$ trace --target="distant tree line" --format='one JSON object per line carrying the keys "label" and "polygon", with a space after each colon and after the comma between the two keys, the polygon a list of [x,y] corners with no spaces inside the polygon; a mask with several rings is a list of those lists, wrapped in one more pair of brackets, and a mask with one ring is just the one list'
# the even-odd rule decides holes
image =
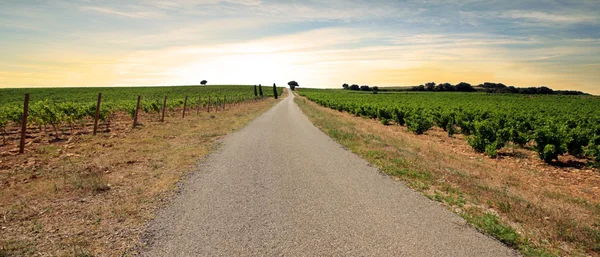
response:
{"label": "distant tree line", "polygon": [[409,89],[412,91],[440,91],[471,92],[480,91],[490,93],[502,93],[525,94],[551,94],[574,95],[585,95],[587,94],[580,91],[564,90],[553,90],[545,86],[537,87],[521,87],[507,86],[501,83],[486,82],[475,86],[465,82],[461,82],[457,85],[453,85],[449,83],[436,84],[435,82],[430,82],[423,85],[416,86]]}
{"label": "distant tree line", "polygon": [[434,82],[429,82],[424,85],[420,85],[412,88],[413,91],[448,91],[469,92],[473,92],[477,90],[470,84],[465,82],[462,82],[456,85],[453,85],[449,83],[444,83],[436,85],[436,83]]}
{"label": "distant tree line", "polygon": [[379,90],[380,89],[376,86],[371,87],[367,85],[364,85],[360,86],[356,84],[348,85],[350,84],[344,83],[342,86],[342,88],[346,90],[363,91],[371,91],[376,94]]}
{"label": "distant tree line", "polygon": [[501,83],[496,83],[486,82],[477,86],[484,89],[483,91],[490,93],[503,93],[526,94],[550,94],[573,95],[589,95],[583,92],[571,90],[554,90],[550,88],[544,86],[538,87],[521,87],[507,86]]}

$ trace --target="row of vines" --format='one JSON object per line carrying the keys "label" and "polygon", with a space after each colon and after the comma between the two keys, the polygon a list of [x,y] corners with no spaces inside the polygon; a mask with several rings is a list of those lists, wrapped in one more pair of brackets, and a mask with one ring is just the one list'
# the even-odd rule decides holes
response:
{"label": "row of vines", "polygon": [[447,131],[450,136],[456,133],[464,134],[469,144],[474,150],[495,158],[499,150],[510,143],[521,147],[530,148],[536,151],[539,158],[549,163],[565,154],[588,159],[591,165],[600,166],[600,98],[592,96],[532,96],[473,93],[419,93],[413,92],[374,94],[336,90],[311,90],[305,89],[299,93],[320,105],[359,116],[378,119],[384,124],[394,123],[405,127],[417,134],[421,134],[435,126]]}
{"label": "row of vines", "polygon": [[[272,90],[265,90],[264,96],[255,96],[252,87],[244,86],[214,86],[198,87],[182,87],[119,89],[121,88],[105,88],[101,89],[104,95],[99,112],[99,121],[103,122],[108,131],[112,120],[119,114],[128,114],[133,120],[137,107],[137,95],[141,96],[139,111],[145,113],[149,116],[154,114],[158,117],[163,107],[165,94],[168,98],[165,108],[171,112],[183,108],[185,103],[188,110],[216,110],[224,104],[234,104],[254,100],[273,95]],[[42,94],[48,94],[45,99],[35,100],[29,103],[27,125],[37,128],[43,132],[52,130],[54,137],[59,138],[59,130],[66,128],[73,134],[73,129],[84,127],[95,118],[97,101],[97,90],[93,95],[90,89],[75,88],[73,89],[43,89]],[[4,103],[0,103],[0,127],[3,138],[3,144],[7,144],[7,137],[9,128],[16,129],[21,123],[23,115],[23,93],[20,102],[6,98]],[[53,92],[57,96],[52,97],[48,92]],[[36,95],[31,95],[34,100]]]}

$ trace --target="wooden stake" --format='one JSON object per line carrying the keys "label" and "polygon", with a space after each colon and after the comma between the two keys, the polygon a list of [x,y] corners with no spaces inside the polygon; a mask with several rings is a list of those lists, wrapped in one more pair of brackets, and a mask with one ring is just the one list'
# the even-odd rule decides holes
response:
{"label": "wooden stake", "polygon": [[101,103],[102,95],[100,92],[98,95],[96,109],[95,113],[94,126],[93,131],[93,135],[96,135],[97,131],[98,122],[99,118],[99,114],[101,106]]}
{"label": "wooden stake", "polygon": [[210,113],[210,107],[211,101],[211,97],[209,94],[208,98],[207,107],[207,112]]}
{"label": "wooden stake", "polygon": [[202,97],[198,96],[197,111],[197,113],[198,115],[201,109],[201,98]]}
{"label": "wooden stake", "polygon": [[134,115],[134,119],[133,126],[134,128],[137,124],[139,108],[141,97],[141,95],[138,95],[138,97],[135,111]]}
{"label": "wooden stake", "polygon": [[165,113],[167,100],[167,95],[166,97],[165,95],[163,104],[162,109],[161,122],[164,122]]}
{"label": "wooden stake", "polygon": [[25,141],[27,127],[28,111],[29,102],[30,98],[30,94],[26,93],[25,96],[23,114],[22,120],[21,133],[20,148],[19,153],[22,154],[24,153]]}
{"label": "wooden stake", "polygon": [[188,96],[186,95],[184,102],[183,112],[182,115],[182,120],[185,116],[185,115],[187,104]]}

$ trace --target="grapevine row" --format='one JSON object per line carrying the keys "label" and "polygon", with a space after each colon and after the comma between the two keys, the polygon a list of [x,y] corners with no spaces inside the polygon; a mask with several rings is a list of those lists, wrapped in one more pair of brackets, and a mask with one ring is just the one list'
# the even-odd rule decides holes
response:
{"label": "grapevine row", "polygon": [[416,134],[421,134],[435,126],[439,127],[450,134],[461,133],[465,135],[469,144],[475,151],[483,153],[493,158],[497,156],[499,150],[510,143],[523,147],[529,147],[536,151],[539,158],[548,163],[558,159],[560,155],[568,154],[581,158],[587,158],[597,167],[600,163],[600,98],[589,96],[524,96],[494,95],[475,93],[405,93],[369,94],[336,90],[305,90],[299,92],[310,100],[320,105],[359,116],[378,119],[384,124],[393,123],[404,126]]}
{"label": "grapevine row", "polygon": [[[64,126],[69,126],[72,135],[74,128],[78,125],[84,126],[85,121],[95,119],[96,107],[96,102],[93,98],[86,101],[76,98],[76,101],[52,101],[48,99],[40,100],[30,103],[28,108],[29,112],[27,122],[28,126],[34,126],[40,128],[40,131],[46,131],[48,128],[54,131],[54,136],[58,138],[60,128]],[[217,93],[211,93],[200,96],[189,96],[187,100],[187,109],[193,110],[211,108],[215,111],[215,106],[219,106],[222,104],[230,104],[245,101],[259,99],[260,97],[253,95],[251,90],[246,87],[216,87]],[[107,99],[103,100],[98,116],[100,121],[106,124],[107,130],[110,126],[110,123],[117,113],[127,113],[133,118],[136,108],[137,98],[128,99],[113,97],[117,99]],[[3,144],[6,144],[7,129],[11,126],[15,126],[21,124],[23,115],[23,106],[14,103],[0,106],[0,134],[2,132]],[[140,111],[149,114],[159,114],[163,106],[163,98],[145,99],[140,103]],[[185,98],[177,97],[167,101],[166,108],[171,111],[184,106]],[[282,89],[278,87],[279,95]]]}

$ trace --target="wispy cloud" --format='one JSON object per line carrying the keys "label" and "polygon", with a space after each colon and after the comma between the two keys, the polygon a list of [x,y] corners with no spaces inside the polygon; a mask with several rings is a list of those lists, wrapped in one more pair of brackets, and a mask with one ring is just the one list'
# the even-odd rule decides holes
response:
{"label": "wispy cloud", "polygon": [[158,12],[138,11],[122,11],[115,9],[103,7],[93,6],[83,6],[79,8],[84,11],[91,11],[106,14],[121,16],[130,18],[134,18],[153,19],[162,17],[164,14]]}
{"label": "wispy cloud", "polygon": [[537,22],[565,24],[578,23],[590,22],[597,23],[600,21],[600,18],[597,14],[596,16],[577,13],[572,14],[552,13],[536,11],[530,11],[515,10],[502,13],[498,14],[499,17],[528,20]]}

